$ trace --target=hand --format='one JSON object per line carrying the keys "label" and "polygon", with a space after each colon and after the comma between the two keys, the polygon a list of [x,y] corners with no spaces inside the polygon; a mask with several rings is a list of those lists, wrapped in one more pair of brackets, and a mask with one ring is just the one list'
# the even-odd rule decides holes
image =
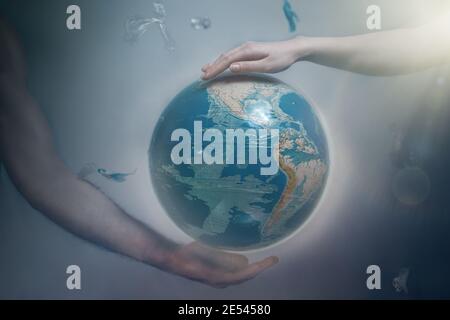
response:
{"label": "hand", "polygon": [[236,73],[254,72],[271,73],[275,73],[286,70],[294,63],[306,56],[307,52],[304,38],[299,37],[287,41],[262,43],[254,42],[248,42],[220,56],[215,62],[205,65],[202,69],[203,73],[202,80],[208,80],[220,74],[229,68],[231,72]]}
{"label": "hand", "polygon": [[249,264],[247,257],[237,254],[219,251],[203,246],[196,242],[187,245],[177,248],[168,258],[166,266],[168,270],[174,273],[187,278],[204,283],[211,286],[219,288],[224,288],[230,285],[235,285],[244,282],[253,278],[260,273],[278,263],[278,257],[270,257],[255,263]]}

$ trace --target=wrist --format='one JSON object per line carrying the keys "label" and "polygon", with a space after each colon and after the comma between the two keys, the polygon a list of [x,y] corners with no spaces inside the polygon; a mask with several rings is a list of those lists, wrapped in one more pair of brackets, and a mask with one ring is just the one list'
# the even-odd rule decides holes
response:
{"label": "wrist", "polygon": [[299,36],[292,39],[292,45],[294,49],[294,55],[296,62],[303,61],[313,61],[315,56],[319,52],[320,44],[320,38],[307,37],[303,36]]}
{"label": "wrist", "polygon": [[293,50],[293,54],[296,62],[302,61],[306,61],[313,55],[314,49],[314,43],[313,38],[306,37],[302,36],[298,36],[290,40],[292,45]]}
{"label": "wrist", "polygon": [[160,241],[152,246],[146,246],[146,247],[143,259],[145,263],[146,263],[165,270],[171,269],[174,263],[174,259],[178,250],[180,246],[166,239],[160,239]]}

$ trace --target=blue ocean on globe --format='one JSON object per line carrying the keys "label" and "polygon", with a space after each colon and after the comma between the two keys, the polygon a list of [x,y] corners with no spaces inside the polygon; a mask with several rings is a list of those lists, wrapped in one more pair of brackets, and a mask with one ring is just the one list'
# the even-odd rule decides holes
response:
{"label": "blue ocean on globe", "polygon": [[[260,249],[274,244],[288,237],[300,228],[311,215],[321,197],[326,184],[329,168],[329,154],[326,136],[314,108],[303,95],[277,79],[260,75],[232,76],[228,75],[209,82],[195,82],[179,93],[169,104],[160,117],[152,136],[149,151],[149,163],[152,182],[158,198],[167,213],[177,226],[192,238],[212,247],[237,251]],[[202,130],[216,129],[223,133],[228,129],[258,129],[278,130],[277,173],[270,175],[262,174],[261,167],[268,167],[259,163],[219,162],[210,164],[202,163],[173,163],[172,152],[179,141],[172,141],[174,131],[181,128],[187,130],[194,137],[194,122],[202,122]],[[227,150],[227,145],[236,141],[223,140],[223,150]],[[245,139],[247,151],[251,150],[250,139]],[[203,149],[210,144],[211,140],[201,142]],[[192,157],[197,152],[192,143]],[[267,148],[275,145],[273,141],[269,141]]]}

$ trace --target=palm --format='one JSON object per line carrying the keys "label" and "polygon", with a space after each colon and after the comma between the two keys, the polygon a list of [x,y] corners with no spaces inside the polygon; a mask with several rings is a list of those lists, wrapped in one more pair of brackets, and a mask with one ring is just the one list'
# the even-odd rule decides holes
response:
{"label": "palm", "polygon": [[277,263],[278,259],[275,257],[270,257],[258,262],[250,264],[246,256],[238,254],[225,252],[216,250],[206,247],[195,242],[181,247],[174,252],[170,259],[170,267],[171,271],[179,275],[216,287],[225,287],[230,285],[237,284],[252,279],[261,272]]}

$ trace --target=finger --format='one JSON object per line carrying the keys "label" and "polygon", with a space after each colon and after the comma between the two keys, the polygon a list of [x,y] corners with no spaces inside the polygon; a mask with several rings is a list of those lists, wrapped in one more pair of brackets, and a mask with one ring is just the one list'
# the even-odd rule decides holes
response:
{"label": "finger", "polygon": [[[203,73],[204,71],[203,79],[206,80],[210,79],[224,71],[229,67],[227,66],[226,65],[227,61],[233,57],[242,49],[241,47],[237,47],[221,55],[213,62],[206,65],[202,68]],[[230,60],[229,64],[233,63]]]}
{"label": "finger", "polygon": [[241,60],[246,58],[246,56],[250,54],[249,50],[245,50],[244,47],[238,47],[220,56],[211,64],[209,66],[205,71],[204,78],[206,80],[213,78],[226,70],[233,62]]}
{"label": "finger", "polygon": [[266,55],[248,47],[249,46],[242,46],[221,56],[212,64],[206,70],[204,75],[204,79],[207,80],[213,78],[223,72],[230,67],[230,65],[236,62],[243,61],[252,61],[262,59],[266,57]]}
{"label": "finger", "polygon": [[268,63],[267,59],[262,59],[264,60],[252,61],[236,62],[230,65],[230,71],[234,73],[257,72],[267,72],[268,70]]}
{"label": "finger", "polygon": [[205,65],[201,68],[201,71],[206,72],[206,71],[210,66],[212,64],[209,63]]}
{"label": "finger", "polygon": [[224,57],[233,55],[244,48],[244,44],[240,46],[236,47],[229,51],[223,54],[222,54],[215,60],[211,63],[208,63],[208,64],[204,66],[206,72],[212,66],[220,62]]}

